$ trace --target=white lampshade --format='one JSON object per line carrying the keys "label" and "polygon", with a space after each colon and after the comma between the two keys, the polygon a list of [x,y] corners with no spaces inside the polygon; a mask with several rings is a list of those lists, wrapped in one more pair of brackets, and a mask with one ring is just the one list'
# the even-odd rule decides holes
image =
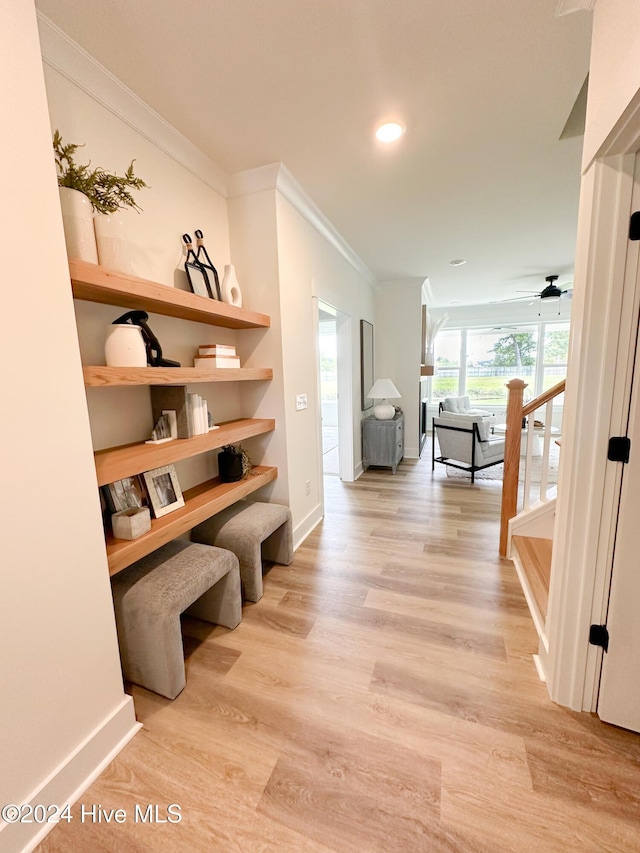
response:
{"label": "white lampshade", "polygon": [[401,394],[390,379],[378,379],[369,391],[367,395],[368,397],[373,399],[400,398]]}
{"label": "white lampshade", "polygon": [[387,398],[397,398],[402,397],[394,384],[390,379],[378,379],[368,393],[367,396],[373,399],[381,399],[384,401],[374,407],[374,415],[376,419],[385,420],[393,418],[395,414],[395,407],[391,404],[387,402]]}

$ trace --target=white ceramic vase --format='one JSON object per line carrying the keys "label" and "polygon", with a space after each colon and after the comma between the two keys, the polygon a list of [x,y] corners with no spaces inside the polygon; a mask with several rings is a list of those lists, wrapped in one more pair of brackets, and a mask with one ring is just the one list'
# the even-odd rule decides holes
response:
{"label": "white ceramic vase", "polygon": [[236,307],[242,307],[242,293],[236,275],[234,265],[225,265],[224,270],[224,276],[221,285],[222,302],[223,301]]}
{"label": "white ceramic vase", "polygon": [[108,366],[121,367],[147,367],[147,356],[146,349],[140,326],[125,323],[112,325],[105,344],[105,358]]}
{"label": "white ceramic vase", "polygon": [[112,214],[95,214],[94,223],[99,263],[100,265],[112,270],[124,273],[131,273],[130,254],[125,221],[118,212]]}
{"label": "white ceramic vase", "polygon": [[94,264],[98,264],[98,258],[93,219],[93,211],[91,203],[87,196],[77,190],[65,187],[59,187],[59,192],[63,221],[67,254],[69,258],[75,258]]}

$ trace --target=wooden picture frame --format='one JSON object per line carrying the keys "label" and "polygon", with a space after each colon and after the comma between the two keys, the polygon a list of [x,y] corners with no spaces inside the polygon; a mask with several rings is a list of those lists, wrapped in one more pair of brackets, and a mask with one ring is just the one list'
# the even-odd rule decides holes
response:
{"label": "wooden picture frame", "polygon": [[143,473],[142,475],[149,498],[150,503],[155,517],[159,518],[175,510],[185,506],[184,498],[179,483],[174,465],[167,465]]}
{"label": "wooden picture frame", "polygon": [[373,336],[373,325],[366,320],[360,320],[360,346],[361,368],[361,410],[365,411],[373,407],[375,401],[367,396],[367,392],[373,387],[374,381],[374,359]]}

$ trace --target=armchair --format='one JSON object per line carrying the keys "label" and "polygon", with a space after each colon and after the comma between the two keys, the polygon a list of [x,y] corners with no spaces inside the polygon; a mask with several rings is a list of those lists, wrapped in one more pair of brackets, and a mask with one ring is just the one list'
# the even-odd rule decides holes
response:
{"label": "armchair", "polygon": [[[470,415],[442,412],[440,416],[432,418],[432,472],[435,468],[436,461],[471,473],[471,482],[474,483],[476,471],[504,462],[505,437],[494,438],[490,432],[490,419],[481,415]],[[436,456],[435,444],[437,436],[440,454]]]}

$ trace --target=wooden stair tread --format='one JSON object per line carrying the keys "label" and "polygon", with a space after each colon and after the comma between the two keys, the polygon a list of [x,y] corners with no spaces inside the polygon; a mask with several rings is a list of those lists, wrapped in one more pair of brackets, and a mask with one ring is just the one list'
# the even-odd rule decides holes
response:
{"label": "wooden stair tread", "polygon": [[516,551],[533,596],[543,619],[546,619],[548,600],[552,552],[552,540],[544,538],[528,537],[515,534],[512,538],[512,548]]}

